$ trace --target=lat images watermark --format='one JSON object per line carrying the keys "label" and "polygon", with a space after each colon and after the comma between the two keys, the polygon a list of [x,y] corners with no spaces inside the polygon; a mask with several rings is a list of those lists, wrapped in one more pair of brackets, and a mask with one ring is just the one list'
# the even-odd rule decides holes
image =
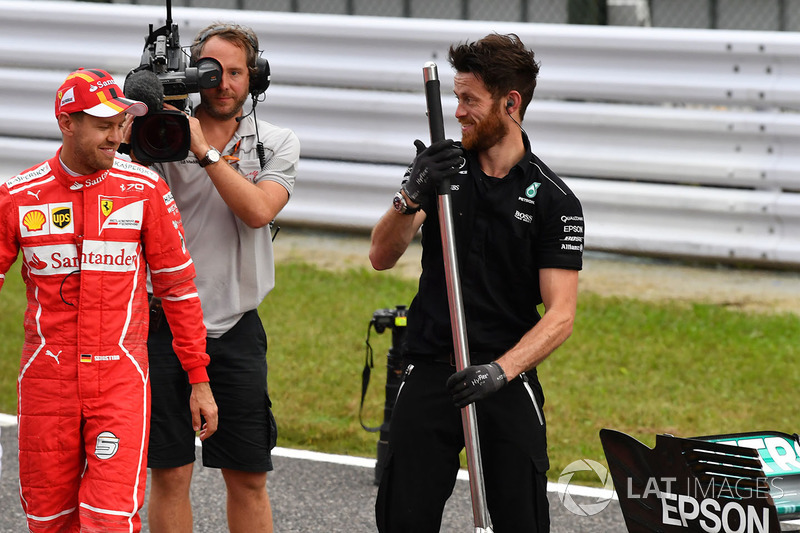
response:
{"label": "lat images watermark", "polygon": [[[581,516],[591,516],[602,512],[609,504],[613,496],[613,481],[607,469],[601,463],[588,459],[583,459],[570,463],[561,473],[558,482],[564,489],[558,491],[559,499],[566,509],[574,514]],[[600,480],[608,496],[600,497],[589,503],[579,503],[575,501],[576,489],[579,485],[571,483],[575,472],[594,472]]]}

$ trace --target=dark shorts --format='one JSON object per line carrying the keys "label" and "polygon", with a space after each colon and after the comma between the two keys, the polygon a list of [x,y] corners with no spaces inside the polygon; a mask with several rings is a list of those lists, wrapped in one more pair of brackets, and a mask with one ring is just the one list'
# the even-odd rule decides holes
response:
{"label": "dark shorts", "polygon": [[[271,449],[276,445],[277,431],[267,387],[267,338],[257,311],[250,311],[244,315],[234,327],[218,339],[207,338],[207,351],[211,359],[208,370],[212,391],[219,410],[219,422],[217,432],[203,442],[203,466],[253,472],[272,471]],[[191,387],[172,347],[172,335],[165,319],[152,314],[148,341],[152,405],[148,459],[148,468],[172,468],[192,463],[195,459],[195,433],[192,428],[189,400]]]}
{"label": "dark shorts", "polygon": [[[415,363],[413,370],[406,374],[398,395],[390,423],[389,450],[376,501],[376,515],[378,530],[382,533],[439,533],[445,503],[452,493],[459,467],[459,453],[465,445],[460,410],[454,406],[445,386],[446,380],[456,370],[446,363]],[[542,412],[544,398],[535,371],[528,374],[528,384],[519,377],[492,396],[475,404],[478,424],[487,507],[496,533],[547,533],[549,529],[549,510],[546,472],[549,467],[546,449],[546,424]]]}

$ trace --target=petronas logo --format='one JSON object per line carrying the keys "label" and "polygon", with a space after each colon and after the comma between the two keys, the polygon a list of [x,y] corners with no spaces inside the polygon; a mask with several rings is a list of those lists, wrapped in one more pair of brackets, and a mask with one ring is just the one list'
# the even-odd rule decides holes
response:
{"label": "petronas logo", "polygon": [[525,193],[528,198],[533,198],[536,196],[538,189],[541,185],[542,184],[538,182],[534,182],[526,189]]}

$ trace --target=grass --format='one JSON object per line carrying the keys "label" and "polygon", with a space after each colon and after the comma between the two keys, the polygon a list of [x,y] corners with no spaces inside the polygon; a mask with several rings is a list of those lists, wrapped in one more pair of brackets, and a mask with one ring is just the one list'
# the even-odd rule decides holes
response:
{"label": "grass", "polygon": [[[660,304],[581,293],[574,335],[538,369],[547,399],[545,407],[551,462],[550,478],[556,480],[565,466],[578,459],[592,459],[606,464],[597,432],[604,427],[622,430],[652,447],[657,433],[670,433],[685,437],[742,431],[769,430],[796,432],[793,391],[800,378],[796,356],[800,340],[800,316],[749,314],[712,305]],[[301,263],[285,263],[277,266],[277,287],[259,309],[269,337],[270,391],[279,428],[279,446],[375,458],[377,434],[362,430],[358,416],[367,327],[375,310],[409,304],[417,283],[386,273],[358,270],[331,272]],[[15,267],[8,276],[0,296],[0,412],[15,413],[15,382],[22,339],[23,286]],[[363,412],[366,425],[377,426],[382,422],[385,378],[385,356],[391,343],[391,331],[370,334],[376,362]]]}

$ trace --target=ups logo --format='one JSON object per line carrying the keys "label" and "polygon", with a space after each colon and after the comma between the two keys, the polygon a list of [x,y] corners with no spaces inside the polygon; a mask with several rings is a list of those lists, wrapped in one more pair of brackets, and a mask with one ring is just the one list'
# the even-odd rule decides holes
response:
{"label": "ups logo", "polygon": [[61,207],[52,210],[52,223],[57,227],[62,229],[68,226],[72,222],[72,217],[71,208],[67,207]]}

